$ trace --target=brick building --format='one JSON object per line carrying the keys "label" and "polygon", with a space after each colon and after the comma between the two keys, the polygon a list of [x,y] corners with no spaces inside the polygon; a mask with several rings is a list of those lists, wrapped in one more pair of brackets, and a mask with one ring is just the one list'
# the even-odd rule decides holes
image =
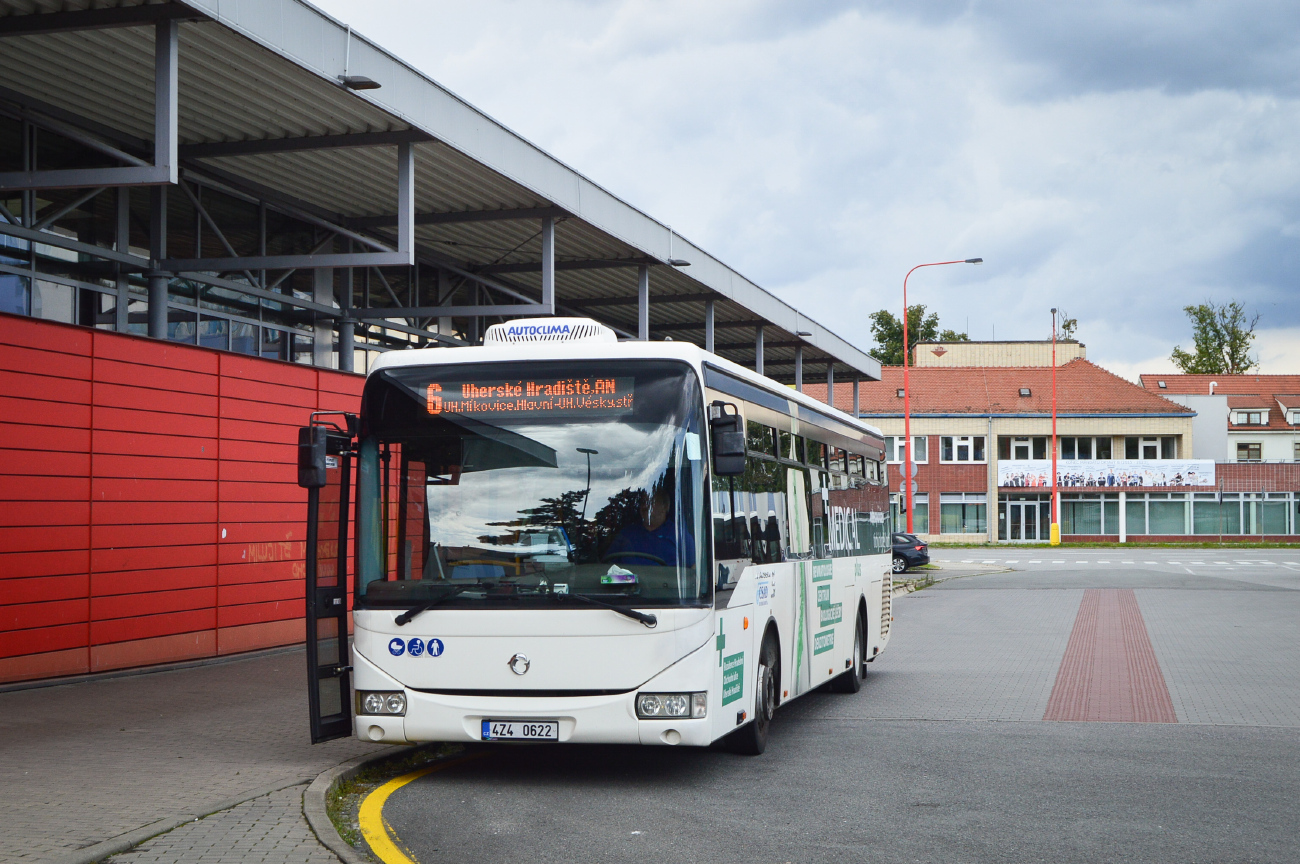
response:
{"label": "brick building", "polygon": [[[1199,459],[1193,432],[1198,410],[1164,397],[1165,389],[1140,387],[1083,359],[1077,343],[1057,370],[1058,461],[1061,531],[1066,540],[1191,539],[1198,535],[1293,539],[1300,524],[1300,466],[1250,466],[1228,461],[1221,455]],[[1039,343],[1009,343],[1008,354],[1043,365],[961,366],[927,360],[910,371],[911,407],[916,470],[915,531],[934,542],[1041,541],[1048,539],[1051,516],[1050,472],[1052,368]],[[903,527],[903,368],[884,367],[881,382],[860,385],[858,414],[886,433],[889,482],[897,526]],[[944,344],[977,360],[998,359],[991,345]],[[854,410],[850,386],[835,386],[836,407]],[[804,388],[819,399],[825,395],[825,384]],[[1269,423],[1278,424],[1282,413],[1275,404]],[[928,344],[918,346],[918,357],[934,349]]]}

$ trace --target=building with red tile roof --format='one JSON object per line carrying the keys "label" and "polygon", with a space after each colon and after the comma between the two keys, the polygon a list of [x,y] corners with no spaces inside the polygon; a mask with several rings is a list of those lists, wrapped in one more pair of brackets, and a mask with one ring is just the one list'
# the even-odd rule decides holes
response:
{"label": "building with red tile roof", "polygon": [[[1063,536],[1071,540],[1200,539],[1195,535],[1295,539],[1300,522],[1300,465],[1281,466],[1224,464],[1222,446],[1209,458],[1198,458],[1196,436],[1202,408],[1179,388],[1195,391],[1201,382],[1174,383],[1175,379],[1199,376],[1145,376],[1142,387],[1078,356],[1056,367],[1059,519]],[[933,542],[1046,541],[1051,518],[1052,365],[1039,365],[921,365],[908,371],[915,461],[915,530]],[[887,439],[888,478],[898,529],[903,523],[904,400],[902,367],[883,367],[880,382],[835,384],[834,405],[879,427]],[[1300,413],[1300,398],[1280,399],[1281,388],[1300,393],[1300,376],[1273,376],[1293,380],[1266,393],[1236,381],[1218,401],[1231,400],[1233,413],[1270,410],[1268,424],[1280,422],[1283,410]],[[807,384],[803,390],[825,400],[826,384]]]}
{"label": "building with red tile roof", "polygon": [[1139,377],[1143,387],[1149,392],[1162,395],[1196,408],[1198,412],[1197,434],[1208,441],[1217,431],[1214,458],[1230,462],[1300,463],[1300,394],[1300,375],[1272,375],[1144,374]]}

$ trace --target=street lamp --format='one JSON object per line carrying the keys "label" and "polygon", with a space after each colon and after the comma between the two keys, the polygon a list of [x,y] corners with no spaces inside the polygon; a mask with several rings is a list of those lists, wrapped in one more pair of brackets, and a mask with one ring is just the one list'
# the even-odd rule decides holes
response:
{"label": "street lamp", "polygon": [[598,450],[580,447],[576,448],[577,452],[585,454],[587,461],[587,473],[586,490],[584,494],[584,501],[581,521],[585,523],[585,512],[590,492],[591,478],[591,456],[600,454]]}
{"label": "street lamp", "polygon": [[910,412],[908,320],[907,280],[914,271],[923,267],[938,266],[961,263],[974,264],[983,264],[983,258],[969,258],[959,260],[927,263],[913,267],[905,276],[903,286],[903,351],[905,442],[905,475],[903,481],[903,488],[906,504],[906,522],[908,534],[914,534],[914,493],[912,487],[913,466],[912,439],[910,432]]}
{"label": "street lamp", "polygon": [[1059,501],[1057,471],[1058,445],[1057,428],[1057,371],[1056,352],[1057,330],[1057,309],[1052,307],[1052,452],[1051,456],[1052,486],[1051,519],[1049,542],[1050,546],[1058,546],[1060,542],[1059,513]]}

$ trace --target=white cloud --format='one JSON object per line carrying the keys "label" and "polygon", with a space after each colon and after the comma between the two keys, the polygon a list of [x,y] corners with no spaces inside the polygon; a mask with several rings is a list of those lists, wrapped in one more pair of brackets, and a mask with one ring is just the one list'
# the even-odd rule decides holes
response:
{"label": "white cloud", "polygon": [[[644,209],[860,346],[871,345],[866,315],[884,306],[897,311],[902,275],[920,261],[983,255],[987,265],[923,270],[909,287],[952,328],[969,325],[974,338],[1044,338],[1053,304],[1076,316],[1091,359],[1116,369],[1138,367],[1191,340],[1184,304],[1238,298],[1264,313],[1269,328],[1300,328],[1294,289],[1300,178],[1293,142],[1300,136],[1300,111],[1292,76],[1297,24],[1291,7],[1267,2],[1235,4],[1104,3],[1078,15],[1051,4],[789,5],[742,0],[648,2],[373,2],[363,7],[331,0],[324,7],[624,199]],[[1295,337],[1269,331],[1260,330],[1260,344],[1294,344]],[[1276,349],[1268,364],[1295,364],[1295,351]]]}

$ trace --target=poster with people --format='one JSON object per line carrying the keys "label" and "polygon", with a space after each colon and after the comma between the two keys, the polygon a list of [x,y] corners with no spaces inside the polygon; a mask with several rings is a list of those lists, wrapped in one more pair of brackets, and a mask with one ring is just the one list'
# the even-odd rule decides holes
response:
{"label": "poster with people", "polygon": [[[1059,488],[1136,487],[1215,487],[1215,462],[1211,460],[1164,459],[1160,460],[1057,460],[1057,484]],[[1008,460],[998,462],[998,486],[1003,487],[1043,488],[1051,486],[1051,460]]]}

